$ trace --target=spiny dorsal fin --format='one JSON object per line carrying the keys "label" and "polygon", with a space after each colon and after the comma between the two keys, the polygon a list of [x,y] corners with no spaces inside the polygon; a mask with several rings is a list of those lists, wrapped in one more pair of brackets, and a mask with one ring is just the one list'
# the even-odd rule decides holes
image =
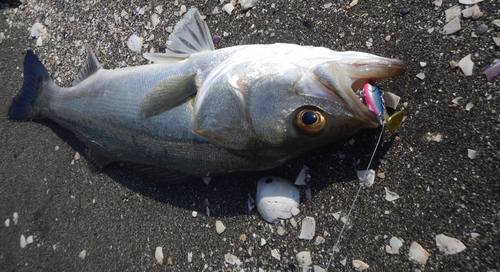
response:
{"label": "spiny dorsal fin", "polygon": [[173,76],[160,81],[151,91],[147,93],[141,102],[139,113],[139,119],[145,119],[157,115],[173,108],[183,103],[190,97],[196,94],[197,90],[195,79],[195,73],[191,73],[193,74]]}
{"label": "spiny dorsal fin", "polygon": [[175,62],[187,58],[190,54],[206,51],[210,51],[215,50],[212,38],[209,29],[196,8],[191,8],[181,20],[176,25],[173,32],[169,36],[167,44],[170,44],[166,50],[166,53],[147,53],[142,55],[147,59],[157,63],[162,62]]}
{"label": "spiny dorsal fin", "polygon": [[79,83],[87,78],[96,72],[100,69],[102,69],[101,65],[94,54],[91,48],[89,47],[87,51],[87,59],[85,64],[81,69],[73,82],[73,86],[75,86]]}

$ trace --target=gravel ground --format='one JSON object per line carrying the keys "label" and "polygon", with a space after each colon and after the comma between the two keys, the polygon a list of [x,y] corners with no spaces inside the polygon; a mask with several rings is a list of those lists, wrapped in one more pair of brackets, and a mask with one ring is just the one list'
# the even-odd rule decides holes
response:
{"label": "gravel ground", "polygon": [[[372,166],[386,178],[378,178],[372,187],[362,190],[353,210],[350,226],[340,240],[340,251],[334,254],[330,271],[353,271],[352,261],[358,259],[370,265],[369,271],[497,271],[500,267],[500,185],[499,174],[500,146],[499,135],[500,77],[488,84],[482,72],[500,56],[491,37],[500,37],[500,27],[492,21],[500,18],[500,1],[487,0],[478,4],[484,15],[476,20],[461,18],[461,31],[451,35],[442,35],[446,9],[459,4],[457,0],[445,0],[441,8],[428,1],[361,1],[351,9],[345,9],[350,1],[260,1],[251,11],[243,12],[238,4],[231,15],[224,12],[212,14],[215,7],[222,8],[218,1],[78,1],[78,6],[71,1],[25,0],[22,6],[0,10],[0,68],[0,108],[4,117],[12,99],[22,84],[22,60],[26,49],[34,49],[59,85],[68,87],[85,59],[85,48],[91,45],[104,68],[111,68],[147,64],[141,53],[129,51],[126,41],[133,33],[145,39],[141,52],[156,50],[166,42],[169,28],[177,23],[182,6],[196,6],[204,16],[212,34],[222,37],[216,48],[238,45],[240,41],[263,42],[284,41],[326,47],[336,50],[355,50],[401,59],[408,64],[407,74],[399,78],[379,82],[381,89],[399,94],[407,119],[396,133],[385,132],[383,142]],[[353,137],[307,154],[271,171],[213,178],[209,185],[196,181],[175,186],[147,182],[118,165],[112,165],[100,174],[91,173],[84,159],[75,159],[75,153],[84,151],[83,145],[69,132],[49,121],[31,122],[11,122],[5,119],[0,119],[0,219],[10,221],[0,227],[0,271],[260,271],[300,271],[295,255],[302,251],[309,251],[314,265],[325,269],[343,223],[332,216],[336,212],[347,212],[358,189],[355,170],[365,169],[380,130],[362,131]],[[277,233],[277,226],[264,222],[255,210],[249,213],[247,207],[248,194],[254,195],[256,182],[262,176],[272,174],[295,179],[304,164],[310,168],[310,199],[303,195],[296,227],[289,220],[279,224],[287,231],[282,236]],[[468,248],[455,255],[445,255],[438,250],[434,239],[439,233],[459,239]],[[317,236],[324,238],[322,243],[298,239],[301,220],[306,216],[315,217]],[[409,259],[408,251],[414,240],[431,254],[425,266]],[[475,64],[472,76],[465,77],[460,69],[451,69],[450,60],[458,61],[469,54]],[[45,25],[47,30],[40,47],[30,36],[30,28],[37,21]],[[384,252],[393,235],[404,240],[399,256]],[[398,200],[391,202],[385,200],[385,187],[401,195]],[[160,265],[155,258],[155,247],[162,247],[165,261]],[[241,264],[230,264],[224,260],[227,253],[237,256]],[[487,26],[486,32],[475,37],[471,34],[481,23]],[[228,228],[219,235],[214,228],[218,219]],[[34,238],[32,243],[21,249],[20,236]],[[468,149],[476,150],[479,154],[474,160],[468,158]],[[159,22],[155,27],[151,19],[153,13],[158,15]],[[280,253],[280,261],[270,254],[274,248]],[[451,102],[456,97],[462,97],[459,106]],[[475,105],[468,111],[465,106],[469,102]],[[424,73],[425,79],[416,78],[419,73]],[[198,217],[192,217],[192,211],[198,211]],[[17,225],[12,216],[18,214]]]}

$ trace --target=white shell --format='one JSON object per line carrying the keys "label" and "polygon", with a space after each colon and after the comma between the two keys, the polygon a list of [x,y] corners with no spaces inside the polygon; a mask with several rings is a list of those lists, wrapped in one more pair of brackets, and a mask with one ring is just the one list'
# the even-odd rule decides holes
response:
{"label": "white shell", "polygon": [[400,198],[400,197],[397,193],[390,191],[387,187],[383,187],[385,188],[385,198],[386,200],[391,202],[396,200]]}
{"label": "white shell", "polygon": [[454,6],[446,10],[445,9],[446,22],[448,22],[457,17],[460,17],[461,15],[461,7],[457,5],[458,6]]}
{"label": "white shell", "polygon": [[310,251],[301,251],[303,252],[299,252],[296,256],[296,259],[299,266],[300,267],[306,267],[312,265],[312,260],[310,255]]}
{"label": "white shell", "polygon": [[257,4],[258,0],[240,0],[240,3],[243,10],[246,10],[251,8]]}
{"label": "white shell", "polygon": [[132,51],[137,52],[141,52],[143,42],[143,38],[140,37],[134,34],[130,36],[127,41],[127,47]]}
{"label": "white shell", "polygon": [[471,59],[471,54],[468,55],[460,60],[458,64],[458,68],[459,66],[463,72],[465,76],[471,76],[472,74],[474,64]]}
{"label": "white shell", "polygon": [[227,14],[231,15],[232,11],[234,10],[234,6],[230,3],[227,4],[222,7],[222,10],[226,12]]}
{"label": "white shell", "polygon": [[474,5],[466,9],[462,10],[462,14],[464,18],[469,18],[474,16],[478,16],[480,13],[481,12],[478,6],[479,5]]}
{"label": "white shell", "polygon": [[428,259],[429,255],[429,254],[421,245],[416,242],[413,242],[410,247],[409,252],[410,259],[419,263],[423,265],[425,265]]}
{"label": "white shell", "polygon": [[474,159],[477,157],[477,152],[476,150],[468,149],[468,155],[469,159],[473,160]]}
{"label": "white shell", "polygon": [[[363,182],[365,186],[370,187],[374,184],[376,174],[374,170],[370,169],[369,168],[368,173],[366,170],[362,170],[356,171],[357,173],[358,179],[362,181]],[[365,175],[366,172],[366,177]]]}
{"label": "white shell", "polygon": [[455,18],[446,24],[443,28],[443,34],[447,35],[452,34],[458,32],[461,28],[460,21],[459,17],[455,17]]}
{"label": "white shell", "polygon": [[352,262],[353,266],[357,271],[361,271],[369,268],[370,266],[364,262],[360,260],[353,260]]}
{"label": "white shell", "polygon": [[156,247],[155,253],[155,257],[157,261],[159,264],[163,264],[164,260],[164,256],[163,254],[162,247]]}
{"label": "white shell", "polygon": [[403,241],[400,239],[396,237],[392,237],[390,240],[390,244],[386,246],[386,252],[390,254],[399,254],[399,250],[402,245],[403,245]]}
{"label": "white shell", "polygon": [[471,5],[479,3],[483,1],[484,0],[459,0],[459,3],[462,4],[467,5]]}
{"label": "white shell", "polygon": [[449,237],[443,234],[438,234],[435,239],[437,248],[446,255],[452,255],[461,252],[466,249],[466,246],[459,240],[455,238]]}
{"label": "white shell", "polygon": [[310,240],[314,238],[315,232],[315,219],[312,217],[305,217],[302,221],[302,225],[301,232],[299,238],[299,239]]}
{"label": "white shell", "polygon": [[216,230],[218,234],[220,234],[225,231],[226,228],[223,223],[219,220],[217,220],[216,223]]}
{"label": "white shell", "polygon": [[288,219],[299,213],[298,207],[300,198],[299,190],[295,186],[285,179],[277,176],[267,176],[259,180],[257,185],[256,202],[257,209],[264,220],[271,223],[278,223],[280,219]]}

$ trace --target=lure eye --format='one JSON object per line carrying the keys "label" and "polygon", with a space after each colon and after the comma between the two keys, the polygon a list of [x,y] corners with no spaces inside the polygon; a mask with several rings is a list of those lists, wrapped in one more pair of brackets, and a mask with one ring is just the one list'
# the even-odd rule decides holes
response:
{"label": "lure eye", "polygon": [[316,110],[306,109],[302,109],[297,115],[295,119],[295,124],[302,130],[307,133],[314,134],[319,132],[325,127],[326,121],[322,113]]}

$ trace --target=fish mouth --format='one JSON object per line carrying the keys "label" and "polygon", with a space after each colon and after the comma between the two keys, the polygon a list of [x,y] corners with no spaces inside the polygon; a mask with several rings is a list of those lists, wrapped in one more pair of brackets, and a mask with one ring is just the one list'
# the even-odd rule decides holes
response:
{"label": "fish mouth", "polygon": [[360,119],[366,123],[368,127],[377,128],[380,124],[376,116],[369,110],[359,89],[363,87],[368,81],[384,79],[400,76],[406,71],[406,66],[401,60],[379,57],[371,54],[356,52],[341,52],[342,57],[333,61],[328,61],[313,68],[312,71],[318,81],[322,83],[329,91],[331,95],[324,95],[324,97],[335,102],[339,103]]}

